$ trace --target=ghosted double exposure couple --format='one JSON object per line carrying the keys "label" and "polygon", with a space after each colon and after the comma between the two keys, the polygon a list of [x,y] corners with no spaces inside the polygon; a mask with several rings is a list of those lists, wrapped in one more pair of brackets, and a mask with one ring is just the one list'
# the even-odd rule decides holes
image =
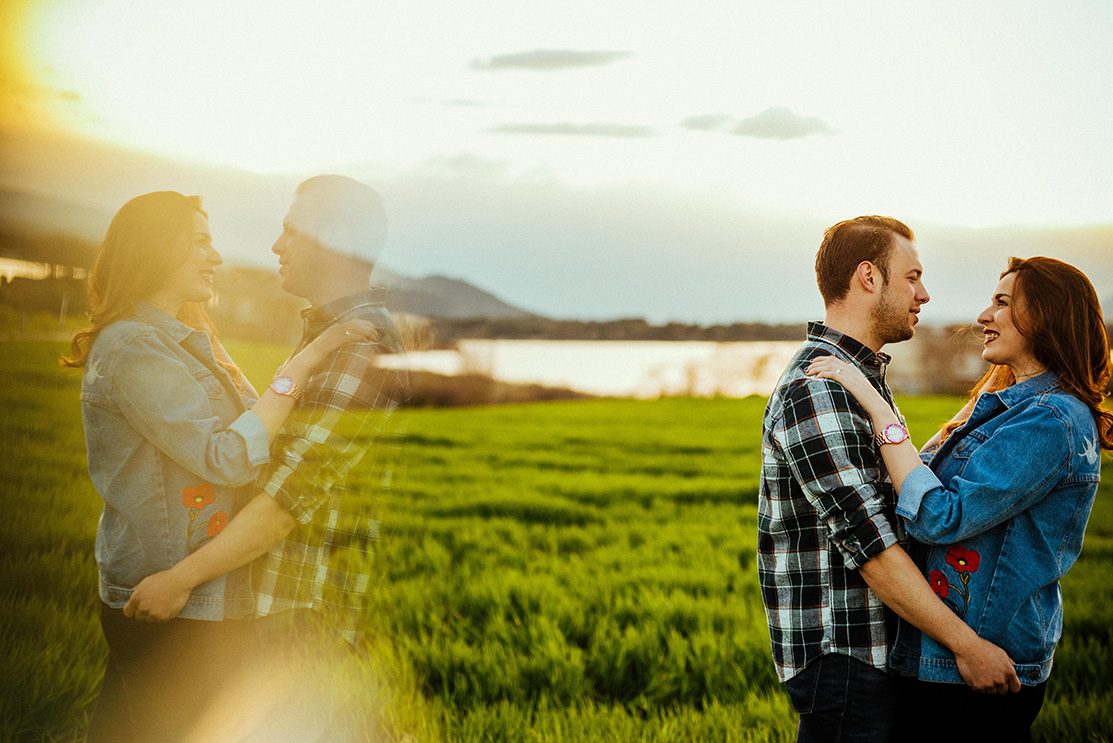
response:
{"label": "ghosted double exposure couple", "polygon": [[89,741],[340,741],[357,734],[343,710],[343,670],[356,656],[365,604],[373,586],[371,562],[379,527],[378,505],[399,462],[398,411],[409,395],[408,374],[378,366],[378,355],[402,353],[402,343],[370,275],[386,239],[386,217],[380,196],[370,187],[342,176],[317,176],[299,185],[272,251],[279,258],[283,289],[308,301],[302,338],[261,396],[225,350],[202,306],[213,297],[213,275],[220,261],[200,198],[167,191],[136,196],[116,213],[104,238],[89,281],[91,327],[75,336],[66,365],[84,367],[81,400],[91,479],[105,503],[96,538],[102,628],[109,648],[106,673],[87,736]]}
{"label": "ghosted double exposure couple", "polygon": [[1109,343],[1096,292],[1086,276],[1065,262],[1043,257],[1010,260],[977,320],[984,330],[983,359],[992,365],[957,415],[917,452],[887,384],[885,345],[911,339],[928,294],[912,231],[896,219],[872,216],[846,220],[827,229],[815,261],[826,318],[809,326],[806,341],[787,367],[764,412],[758,538],[759,572],[776,669],[800,718],[797,741],[938,741],[953,733],[971,741],[1025,741],[1040,710],[1063,622],[1059,581],[1077,559],[1098,485],[1101,450],[1113,449],[1113,416],[1101,406],[1111,373]]}

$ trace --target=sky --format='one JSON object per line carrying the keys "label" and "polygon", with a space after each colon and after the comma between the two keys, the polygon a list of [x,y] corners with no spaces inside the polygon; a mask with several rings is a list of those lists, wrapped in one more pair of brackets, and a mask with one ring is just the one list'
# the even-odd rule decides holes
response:
{"label": "sky", "polygon": [[1113,298],[1113,94],[1113,5],[1101,0],[1062,0],[1056,3],[918,1],[756,2],[439,0],[295,2],[275,0],[6,0],[0,15],[0,187],[88,207],[109,217],[127,198],[153,189],[203,194],[218,245],[228,261],[264,264],[293,189],[305,177],[328,171],[361,179],[383,192],[391,222],[387,265],[409,275],[441,274],[465,279],[519,306],[555,317],[602,318],[642,316],[657,322],[801,321],[823,315],[811,263],[826,225],[868,212],[897,216],[915,229],[931,301],[924,321],[971,320],[984,304],[1008,255],[1046,254],[1073,262],[1089,274],[1103,297]]}

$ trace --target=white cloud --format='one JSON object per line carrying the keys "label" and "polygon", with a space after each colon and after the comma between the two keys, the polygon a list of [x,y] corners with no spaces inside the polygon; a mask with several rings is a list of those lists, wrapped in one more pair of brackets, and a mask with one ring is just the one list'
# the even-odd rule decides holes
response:
{"label": "white cloud", "polygon": [[740,136],[768,139],[786,140],[806,137],[815,134],[833,134],[835,130],[818,118],[799,115],[784,107],[773,107],[740,122],[731,129],[730,133]]}
{"label": "white cloud", "polygon": [[688,117],[681,122],[682,126],[689,129],[703,131],[720,130],[733,120],[729,115],[721,113],[703,115]]}
{"label": "white cloud", "polygon": [[536,71],[554,71],[607,65],[633,55],[628,51],[612,51],[600,50],[592,51],[536,49],[532,51],[509,54],[496,55],[486,59],[475,59],[468,65],[471,69],[483,71],[493,71],[513,69],[520,69]]}

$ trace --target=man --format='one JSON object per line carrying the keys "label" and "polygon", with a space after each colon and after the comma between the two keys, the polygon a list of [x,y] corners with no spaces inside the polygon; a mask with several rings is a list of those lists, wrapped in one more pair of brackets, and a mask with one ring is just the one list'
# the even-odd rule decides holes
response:
{"label": "man", "polygon": [[[295,354],[333,324],[357,319],[371,322],[379,333],[376,341],[345,343],[310,378],[303,391],[280,373],[271,384],[272,391],[296,397],[295,409],[271,447],[271,466],[263,473],[261,492],[232,519],[221,535],[168,571],[148,577],[137,587],[124,613],[155,622],[171,618],[194,587],[258,558],[253,566],[258,634],[272,699],[291,698],[290,690],[272,682],[278,675],[303,672],[305,658],[338,658],[337,635],[354,644],[360,638],[363,609],[372,588],[370,555],[379,527],[377,508],[389,490],[400,450],[397,409],[409,398],[409,374],[376,366],[379,353],[402,353],[402,344],[383,302],[383,290],[370,287],[370,274],[385,242],[386,220],[380,196],[370,187],[343,176],[315,176],[299,185],[273,251],[280,259],[283,288],[313,305],[303,311],[304,331]],[[313,734],[288,715],[261,739],[283,740],[292,735],[311,741]]]}
{"label": "man", "polygon": [[881,459],[879,447],[906,438],[907,430],[886,429],[877,439],[859,404],[839,383],[806,377],[803,371],[813,357],[833,355],[856,366],[897,410],[884,378],[889,359],[880,348],[913,337],[921,306],[929,300],[911,229],[893,218],[870,216],[840,222],[827,230],[816,257],[816,275],[825,306],[825,322],[809,324],[807,339],[781,377],[764,413],[759,513],[758,565],[776,669],[800,715],[798,741],[888,741],[896,701],[895,680],[886,671],[894,621],[886,606],[955,652],[964,679],[977,691],[1002,692],[1019,689],[1019,681],[1005,652],[980,638],[939,600],[903,549],[904,533],[895,515],[895,494]]}

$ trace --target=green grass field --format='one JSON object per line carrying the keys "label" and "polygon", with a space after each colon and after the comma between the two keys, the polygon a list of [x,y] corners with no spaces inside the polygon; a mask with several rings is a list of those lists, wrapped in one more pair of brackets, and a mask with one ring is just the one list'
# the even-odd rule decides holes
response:
{"label": "green grass field", "polygon": [[[407,493],[389,505],[381,569],[383,580],[373,617],[372,656],[392,693],[379,721],[392,737],[411,732],[419,741],[790,741],[795,717],[774,675],[754,565],[761,399],[738,400],[597,401],[409,412]],[[96,573],[91,549],[101,502],[87,478],[78,397],[79,376],[55,365],[63,343],[0,343],[2,439],[5,446],[0,553],[0,741],[78,740],[100,677],[105,650],[96,621]],[[1065,631],[1037,732],[1047,741],[1113,741],[1113,471],[1108,463],[1082,556],[1064,583]],[[924,440],[959,404],[951,398],[902,399],[916,441]],[[281,349],[236,344],[230,350],[254,380],[267,380],[283,357]],[[369,682],[366,698],[384,698]]]}

